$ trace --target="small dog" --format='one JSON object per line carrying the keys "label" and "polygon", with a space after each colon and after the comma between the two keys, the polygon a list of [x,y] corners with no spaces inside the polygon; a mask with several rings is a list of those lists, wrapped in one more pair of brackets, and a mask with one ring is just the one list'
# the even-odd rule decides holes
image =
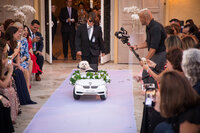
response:
{"label": "small dog", "polygon": [[80,73],[89,72],[95,71],[90,67],[90,66],[88,62],[89,61],[81,61],[80,63],[79,61],[78,68],[80,69]]}

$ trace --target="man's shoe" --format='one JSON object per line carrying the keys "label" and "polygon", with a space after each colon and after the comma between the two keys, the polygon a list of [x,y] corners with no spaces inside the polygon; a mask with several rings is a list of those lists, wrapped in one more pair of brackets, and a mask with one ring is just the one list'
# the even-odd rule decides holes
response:
{"label": "man's shoe", "polygon": [[52,56],[53,60],[57,60],[57,58],[53,56],[53,58]]}
{"label": "man's shoe", "polygon": [[40,76],[36,74],[35,79],[37,81],[41,81],[41,80]]}

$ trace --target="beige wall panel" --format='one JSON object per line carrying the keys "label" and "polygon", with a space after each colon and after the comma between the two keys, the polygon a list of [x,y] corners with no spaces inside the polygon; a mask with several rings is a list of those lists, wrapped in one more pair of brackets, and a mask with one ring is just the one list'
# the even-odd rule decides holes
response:
{"label": "beige wall panel", "polygon": [[200,24],[200,0],[166,0],[166,18],[165,25],[168,25],[169,24],[169,20],[173,18],[178,18],[178,19],[186,21],[188,19],[193,19],[195,24],[197,24],[198,27]]}

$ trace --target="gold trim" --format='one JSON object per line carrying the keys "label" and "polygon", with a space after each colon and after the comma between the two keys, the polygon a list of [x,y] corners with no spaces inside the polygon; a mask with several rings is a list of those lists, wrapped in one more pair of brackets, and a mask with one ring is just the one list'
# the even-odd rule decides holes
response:
{"label": "gold trim", "polygon": [[[119,0],[115,0],[114,5],[114,32],[118,31],[118,25],[119,21],[118,23],[119,19],[118,20],[119,13],[119,8],[118,3],[119,5]],[[114,41],[114,63],[117,64],[118,62],[118,40],[115,36]]]}
{"label": "gold trim", "polygon": [[36,13],[34,15],[34,19],[40,20],[39,19],[39,1],[38,0],[34,0],[34,7],[36,11]]}

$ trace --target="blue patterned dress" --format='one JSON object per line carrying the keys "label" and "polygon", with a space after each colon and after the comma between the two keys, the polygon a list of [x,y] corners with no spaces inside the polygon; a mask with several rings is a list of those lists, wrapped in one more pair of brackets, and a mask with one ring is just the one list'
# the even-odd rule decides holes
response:
{"label": "blue patterned dress", "polygon": [[19,41],[21,42],[20,55],[20,59],[24,57],[25,56],[28,58],[23,62],[20,64],[24,69],[28,69],[28,64],[29,66],[28,62],[29,58],[28,43],[28,42],[26,38],[23,38]]}

